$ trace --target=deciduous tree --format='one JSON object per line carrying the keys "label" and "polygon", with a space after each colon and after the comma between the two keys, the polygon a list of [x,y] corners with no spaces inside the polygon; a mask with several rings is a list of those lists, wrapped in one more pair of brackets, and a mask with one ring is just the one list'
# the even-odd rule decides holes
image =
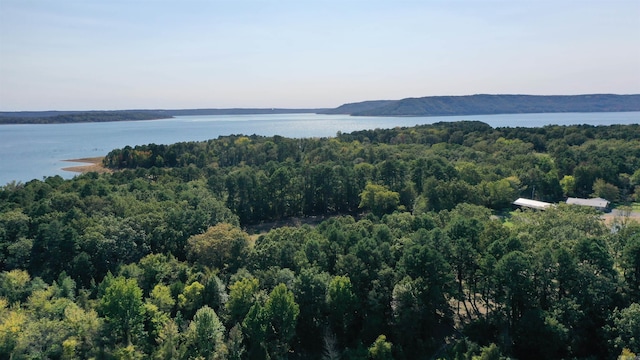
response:
{"label": "deciduous tree", "polygon": [[100,312],[104,317],[107,325],[111,332],[111,336],[115,342],[124,342],[131,345],[141,334],[144,311],[142,296],[142,291],[134,279],[127,279],[123,277],[118,277],[109,281],[104,294],[100,300]]}
{"label": "deciduous tree", "polygon": [[249,242],[249,236],[242,230],[230,224],[225,223],[221,223],[207,229],[205,233],[193,236],[188,239],[188,247],[187,251],[189,259],[202,265],[233,273],[239,268],[239,263],[243,261],[247,254]]}

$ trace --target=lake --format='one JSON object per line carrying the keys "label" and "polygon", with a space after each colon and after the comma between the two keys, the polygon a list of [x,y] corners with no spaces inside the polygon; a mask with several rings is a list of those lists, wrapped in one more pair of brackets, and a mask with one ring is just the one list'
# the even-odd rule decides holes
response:
{"label": "lake", "polygon": [[199,141],[216,138],[220,136],[234,134],[295,137],[331,137],[339,131],[345,133],[359,130],[428,124],[444,121],[476,120],[484,122],[493,127],[540,127],[553,124],[562,125],[586,124],[593,125],[632,124],[640,123],[640,112],[616,112],[612,113],[558,113],[425,117],[353,117],[345,115],[293,114],[191,116],[180,116],[170,119],[122,122],[30,125],[0,125],[0,186],[12,181],[26,182],[33,179],[41,179],[47,176],[59,175],[65,178],[72,178],[76,173],[62,171],[63,167],[79,165],[62,161],[68,159],[103,156],[113,149],[150,143],[165,144],[188,141]]}

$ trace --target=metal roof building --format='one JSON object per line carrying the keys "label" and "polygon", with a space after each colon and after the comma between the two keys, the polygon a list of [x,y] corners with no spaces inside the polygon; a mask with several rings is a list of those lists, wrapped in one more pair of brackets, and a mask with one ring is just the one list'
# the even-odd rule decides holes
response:
{"label": "metal roof building", "polygon": [[608,210],[610,202],[608,200],[601,198],[586,199],[580,198],[575,198],[569,197],[566,201],[567,204],[573,205],[588,206],[604,211]]}
{"label": "metal roof building", "polygon": [[522,198],[520,198],[513,202],[513,204],[517,206],[530,208],[540,210],[544,210],[548,207],[552,206],[552,204],[550,203]]}

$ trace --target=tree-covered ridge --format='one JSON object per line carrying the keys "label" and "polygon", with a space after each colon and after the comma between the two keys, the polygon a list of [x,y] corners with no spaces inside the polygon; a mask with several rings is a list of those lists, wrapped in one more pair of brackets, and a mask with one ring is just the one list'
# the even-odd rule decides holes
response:
{"label": "tree-covered ridge", "polygon": [[370,101],[361,103],[347,104],[329,111],[329,113],[346,113],[356,116],[438,116],[461,115],[504,114],[533,113],[568,112],[599,112],[640,111],[640,95],[624,95],[602,94],[578,95],[496,95],[480,94],[478,95],[452,96],[435,96],[416,98],[409,98],[393,101]]}
{"label": "tree-covered ridge", "polygon": [[[639,126],[492,129],[483,123],[470,122],[357,132],[319,140],[234,135],[209,141],[119,149],[109,154],[105,163],[121,170],[110,174],[85,174],[68,181],[57,177],[0,187],[0,357],[18,359],[36,358],[265,359],[361,359],[500,358],[611,358],[639,351],[640,281],[640,225],[621,216],[610,229],[591,209],[562,205],[543,212],[518,211],[511,215],[500,211],[522,194],[552,201],[567,195],[614,193],[620,203],[636,199],[640,182]],[[255,235],[248,225],[291,216],[335,215],[315,226],[283,227]]]}

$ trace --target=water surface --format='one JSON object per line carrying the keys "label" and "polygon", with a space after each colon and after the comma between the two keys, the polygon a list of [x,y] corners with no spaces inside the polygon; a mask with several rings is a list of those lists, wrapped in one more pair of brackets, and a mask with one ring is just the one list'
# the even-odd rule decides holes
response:
{"label": "water surface", "polygon": [[150,143],[165,144],[187,141],[201,141],[232,134],[297,137],[325,137],[334,136],[339,132],[346,133],[359,130],[428,124],[445,121],[475,120],[484,122],[494,127],[540,127],[553,124],[564,125],[587,124],[591,125],[636,124],[640,122],[640,112],[616,112],[612,113],[560,113],[457,116],[435,117],[353,117],[346,115],[291,114],[193,116],[180,116],[170,119],[123,122],[28,125],[0,125],[0,186],[14,180],[22,182],[54,175],[70,178],[77,174],[62,170],[62,168],[79,164],[62,161],[68,159],[103,156],[113,149]]}

